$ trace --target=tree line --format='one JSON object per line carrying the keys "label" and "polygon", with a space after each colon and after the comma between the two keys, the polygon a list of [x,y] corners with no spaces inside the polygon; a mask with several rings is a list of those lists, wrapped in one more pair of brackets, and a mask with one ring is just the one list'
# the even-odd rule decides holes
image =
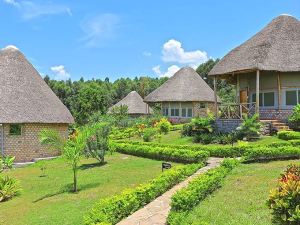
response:
{"label": "tree line", "polygon": [[[88,122],[89,117],[96,113],[101,114],[105,114],[110,106],[121,100],[123,98],[131,91],[137,91],[143,98],[164,83],[169,78],[136,77],[132,79],[128,78],[121,78],[111,82],[108,77],[103,80],[99,79],[85,80],[82,78],[77,81],[72,81],[71,79],[64,81],[59,81],[51,79],[47,74],[44,78],[44,80],[71,112],[77,124],[82,125]],[[205,81],[212,87],[211,79],[207,75],[208,73],[218,60],[212,59],[201,65],[196,70],[201,77],[205,78]],[[218,88],[220,95],[227,101],[231,100],[233,91],[232,86],[221,80],[218,84]]]}

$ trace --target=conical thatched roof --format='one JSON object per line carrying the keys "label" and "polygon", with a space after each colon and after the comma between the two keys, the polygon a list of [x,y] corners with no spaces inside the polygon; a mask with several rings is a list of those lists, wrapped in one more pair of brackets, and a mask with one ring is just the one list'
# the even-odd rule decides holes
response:
{"label": "conical thatched roof", "polygon": [[262,30],[250,39],[230,52],[218,62],[210,72],[209,75],[216,75],[227,74],[239,71],[248,70],[265,70],[272,71],[291,72],[300,71],[300,21],[293,17],[288,15],[282,15],[272,20],[263,30]]}
{"label": "conical thatched roof", "polygon": [[109,113],[113,107],[117,106],[126,105],[128,108],[128,114],[149,114],[147,111],[147,105],[143,100],[141,96],[135,91],[132,91],[125,97],[120,101],[111,107],[109,109]]}
{"label": "conical thatched roof", "polygon": [[147,96],[145,97],[144,102],[186,102],[197,101],[214,102],[214,92],[209,86],[200,76],[195,70],[189,67],[184,67],[178,71],[168,80],[162,85]]}
{"label": "conical thatched roof", "polygon": [[39,74],[20,51],[15,46],[8,46],[0,51],[0,123],[73,123],[74,119],[67,108],[63,104],[48,86]]}

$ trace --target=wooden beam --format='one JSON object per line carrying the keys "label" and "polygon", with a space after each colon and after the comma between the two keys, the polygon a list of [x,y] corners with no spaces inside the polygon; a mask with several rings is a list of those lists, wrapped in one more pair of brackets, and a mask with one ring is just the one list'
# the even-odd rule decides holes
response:
{"label": "wooden beam", "polygon": [[217,76],[214,76],[213,82],[214,86],[214,100],[215,112],[215,116],[217,119],[218,115],[218,107],[217,103],[218,105],[217,100]]}
{"label": "wooden beam", "polygon": [[240,103],[240,79],[239,74],[236,74],[237,79],[236,84],[236,103]]}
{"label": "wooden beam", "polygon": [[256,114],[260,115],[259,114],[259,96],[260,80],[260,72],[258,69],[256,72],[256,109],[255,107]]}
{"label": "wooden beam", "polygon": [[281,109],[282,96],[281,93],[281,85],[280,72],[278,72],[277,75],[277,79],[278,93],[278,109]]}

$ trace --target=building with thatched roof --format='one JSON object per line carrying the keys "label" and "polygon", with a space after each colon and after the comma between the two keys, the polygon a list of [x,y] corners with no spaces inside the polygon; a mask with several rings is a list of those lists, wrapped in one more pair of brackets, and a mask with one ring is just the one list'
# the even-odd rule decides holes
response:
{"label": "building with thatched roof", "polygon": [[293,107],[300,102],[300,21],[289,15],[280,15],[274,19],[264,28],[244,43],[235,48],[226,55],[214,66],[209,75],[217,79],[225,79],[237,86],[237,101],[234,108],[231,104],[231,111],[228,107],[220,106],[216,112],[220,118],[229,119],[241,119],[242,113],[258,113],[261,120],[280,120],[285,121],[291,113]]}
{"label": "building with thatched roof", "polygon": [[128,95],[111,107],[109,108],[108,112],[110,113],[114,107],[127,106],[128,108],[128,115],[132,117],[136,117],[148,115],[152,112],[151,108],[144,102],[142,97],[135,91],[131,91]]}
{"label": "building with thatched roof", "polygon": [[39,134],[42,129],[48,128],[58,130],[62,136],[67,137],[69,124],[75,122],[69,111],[52,91],[44,81],[40,75],[19,50],[12,45],[0,50],[0,115],[0,146],[2,155],[16,156],[16,161],[30,161],[36,158],[53,156],[58,153],[48,152],[39,142]]}
{"label": "building with thatched roof", "polygon": [[202,116],[206,116],[208,112],[213,109],[214,101],[214,92],[209,86],[200,76],[195,70],[189,67],[184,67],[178,71],[169,79],[162,85],[147,96],[145,97],[144,101],[150,105],[159,104],[162,110],[162,114],[167,117],[172,118],[176,120],[185,120],[193,117]]}

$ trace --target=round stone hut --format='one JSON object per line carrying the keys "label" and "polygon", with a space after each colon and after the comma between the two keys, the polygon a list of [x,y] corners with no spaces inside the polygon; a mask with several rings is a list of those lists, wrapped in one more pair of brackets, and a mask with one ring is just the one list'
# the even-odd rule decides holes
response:
{"label": "round stone hut", "polygon": [[55,156],[59,153],[49,151],[39,143],[39,134],[41,130],[47,128],[59,131],[62,136],[67,138],[69,124],[74,123],[74,119],[69,111],[44,81],[40,75],[32,65],[20,51],[15,46],[8,46],[0,51],[0,141],[0,154],[5,155],[16,156],[16,162],[20,162],[31,161],[36,158]]}

